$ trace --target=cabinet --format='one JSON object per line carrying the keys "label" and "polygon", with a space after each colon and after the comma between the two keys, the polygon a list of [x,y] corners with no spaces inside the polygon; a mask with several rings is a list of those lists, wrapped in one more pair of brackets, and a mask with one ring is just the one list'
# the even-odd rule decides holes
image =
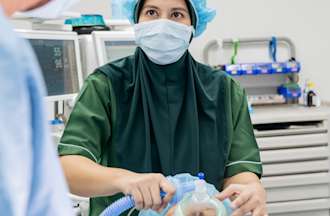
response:
{"label": "cabinet", "polygon": [[262,182],[267,192],[267,200],[269,215],[274,216],[330,216],[330,166],[329,127],[330,111],[326,108],[308,108],[295,105],[260,107],[256,108],[251,116],[258,144],[261,151],[261,158],[264,170]]}

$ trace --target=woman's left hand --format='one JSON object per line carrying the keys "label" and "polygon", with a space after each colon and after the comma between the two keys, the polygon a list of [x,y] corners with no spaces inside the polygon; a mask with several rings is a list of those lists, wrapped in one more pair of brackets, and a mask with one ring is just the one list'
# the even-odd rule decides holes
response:
{"label": "woman's left hand", "polygon": [[249,213],[253,216],[267,216],[266,201],[266,193],[264,187],[259,183],[252,183],[248,184],[234,184],[230,185],[219,194],[215,197],[222,201],[228,198],[236,197],[232,202],[232,207],[234,210],[232,216],[243,216]]}

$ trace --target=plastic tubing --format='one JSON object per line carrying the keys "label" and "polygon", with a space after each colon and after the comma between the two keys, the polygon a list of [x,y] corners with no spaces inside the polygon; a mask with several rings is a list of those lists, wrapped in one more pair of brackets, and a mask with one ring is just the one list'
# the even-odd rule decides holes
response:
{"label": "plastic tubing", "polygon": [[129,209],[133,208],[135,205],[133,198],[130,196],[126,196],[118,200],[105,209],[100,215],[101,216],[118,216],[122,213]]}
{"label": "plastic tubing", "polygon": [[[122,198],[113,203],[103,211],[100,215],[101,216],[118,216],[129,209],[133,208],[135,205],[134,199],[130,196],[126,196]],[[195,185],[194,181],[190,181],[192,182],[181,184],[178,188],[178,185],[176,185],[177,190],[174,196],[171,201],[171,204],[175,204],[181,200],[185,194],[194,190],[195,189]],[[165,197],[166,193],[162,192],[160,194],[162,198]]]}

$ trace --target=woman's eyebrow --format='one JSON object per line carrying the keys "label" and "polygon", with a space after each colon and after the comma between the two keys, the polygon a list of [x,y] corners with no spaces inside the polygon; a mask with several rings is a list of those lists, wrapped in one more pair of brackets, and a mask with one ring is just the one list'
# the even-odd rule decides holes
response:
{"label": "woman's eyebrow", "polygon": [[174,7],[176,8],[171,8],[171,11],[182,11],[188,13],[190,12],[185,8],[183,7]]}
{"label": "woman's eyebrow", "polygon": [[144,4],[143,9],[154,9],[159,10],[159,7],[152,5],[145,5]]}

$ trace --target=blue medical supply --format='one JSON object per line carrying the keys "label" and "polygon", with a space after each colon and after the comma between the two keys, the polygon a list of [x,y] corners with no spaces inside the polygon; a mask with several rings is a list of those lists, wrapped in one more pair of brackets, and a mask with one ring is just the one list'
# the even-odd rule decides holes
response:
{"label": "blue medical supply", "polygon": [[94,14],[85,14],[78,18],[65,19],[65,24],[70,25],[74,26],[72,27],[90,26],[104,26],[106,25],[102,15]]}
{"label": "blue medical supply", "polygon": [[251,115],[254,111],[253,107],[250,102],[249,104],[248,102],[248,110]]}
{"label": "blue medical supply", "polygon": [[241,70],[242,72],[240,65],[236,64],[235,65],[229,64],[231,65],[226,65],[224,66],[224,70],[230,75],[234,76],[238,76],[241,75]]}
{"label": "blue medical supply", "polygon": [[291,61],[290,59],[290,61],[283,63],[284,71],[287,73],[299,73],[301,69],[301,63],[295,61]]}
{"label": "blue medical supply", "polygon": [[299,62],[293,61],[289,60],[291,61],[284,62],[264,63],[255,63],[233,64],[229,64],[224,66],[224,71],[230,75],[234,76],[251,75],[280,74],[299,73],[301,69],[301,65]]}
{"label": "blue medical supply", "polygon": [[173,63],[179,60],[184,54],[188,49],[190,40],[194,30],[192,26],[188,26],[184,24],[173,21],[166,19],[159,19],[140,23],[134,25],[135,36],[136,38],[136,43],[146,54],[151,61],[157,64],[161,65],[165,65]]}
{"label": "blue medical supply", "polygon": [[272,37],[269,43],[269,55],[272,61],[273,62],[257,63],[245,63],[241,64],[237,63],[236,59],[238,54],[238,50],[241,43],[238,39],[232,42],[233,52],[231,59],[231,63],[223,66],[224,70],[230,75],[234,76],[255,75],[278,74],[299,73],[301,69],[301,64],[293,58],[285,62],[277,62],[277,47],[278,43],[276,37]]}
{"label": "blue medical supply", "polygon": [[273,36],[269,44],[269,52],[271,59],[272,57],[273,62],[277,62],[277,38]]}
{"label": "blue medical supply", "polygon": [[62,133],[64,130],[65,126],[64,121],[63,121],[58,118],[56,118],[50,121],[51,132],[56,133]]}
{"label": "blue medical supply", "polygon": [[74,31],[75,31],[79,34],[89,34],[94,31],[107,31],[111,29],[107,26],[106,25],[102,15],[94,14],[85,14],[78,18],[73,18],[65,20],[65,24],[67,25],[71,25],[72,26]]}
{"label": "blue medical supply", "polygon": [[279,87],[278,89],[278,93],[283,96],[286,100],[290,100],[299,99],[302,95],[302,91],[300,87],[297,83],[291,83],[289,84],[285,84]]}
{"label": "blue medical supply", "polygon": [[[195,33],[194,37],[197,37],[201,35],[206,29],[208,23],[212,21],[215,17],[216,15],[216,11],[212,9],[207,8],[206,5],[206,0],[189,0],[193,7],[195,11],[196,15],[196,26]],[[132,24],[135,24],[135,19],[134,21],[136,4],[138,3],[138,0],[124,0],[123,6],[127,17]]]}
{"label": "blue medical supply", "polygon": [[260,74],[261,70],[259,68],[256,64],[241,64],[240,67],[240,71],[241,75],[255,75]]}
{"label": "blue medical supply", "polygon": [[198,179],[203,180],[205,180],[205,174],[201,172],[197,174]]}
{"label": "blue medical supply", "polygon": [[130,196],[126,196],[118,200],[105,209],[100,215],[101,216],[118,216],[122,213],[129,209],[133,208],[135,205],[133,198]]}

